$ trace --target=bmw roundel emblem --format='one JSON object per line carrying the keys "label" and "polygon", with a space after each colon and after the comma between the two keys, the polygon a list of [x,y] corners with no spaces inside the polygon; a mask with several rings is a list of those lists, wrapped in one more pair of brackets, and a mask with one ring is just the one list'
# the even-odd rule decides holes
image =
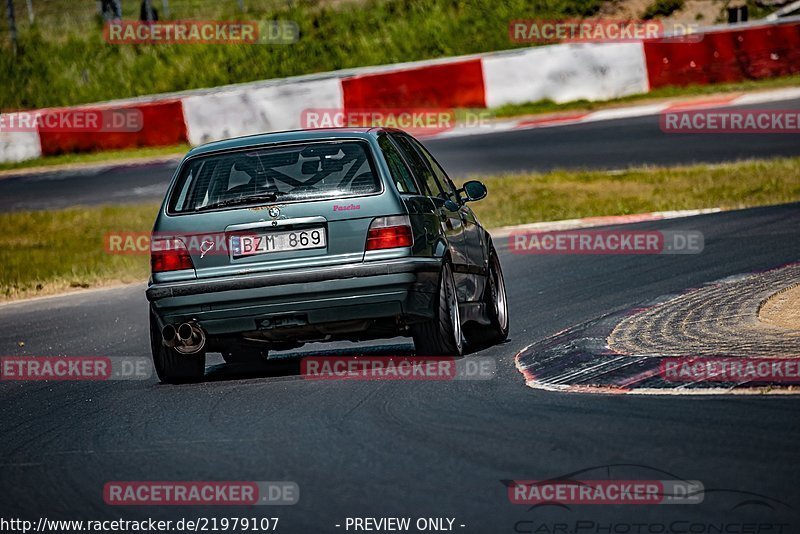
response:
{"label": "bmw roundel emblem", "polygon": [[277,207],[273,206],[268,209],[268,213],[271,218],[276,219],[280,216],[280,209]]}

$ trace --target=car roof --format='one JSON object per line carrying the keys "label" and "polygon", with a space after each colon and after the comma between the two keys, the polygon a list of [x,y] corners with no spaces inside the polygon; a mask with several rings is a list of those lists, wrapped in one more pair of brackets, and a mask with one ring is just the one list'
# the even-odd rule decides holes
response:
{"label": "car roof", "polygon": [[287,131],[250,135],[212,142],[193,148],[188,152],[187,157],[214,152],[265,145],[269,144],[299,141],[311,141],[337,139],[367,139],[383,131],[399,131],[389,128],[329,128],[325,129],[312,129]]}

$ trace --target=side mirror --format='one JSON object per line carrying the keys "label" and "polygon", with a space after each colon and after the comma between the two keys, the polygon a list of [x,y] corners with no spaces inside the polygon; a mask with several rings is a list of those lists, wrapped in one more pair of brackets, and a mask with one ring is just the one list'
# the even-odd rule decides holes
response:
{"label": "side mirror", "polygon": [[465,199],[467,202],[480,200],[486,197],[488,192],[486,186],[479,181],[471,180],[464,183],[462,190],[466,198]]}

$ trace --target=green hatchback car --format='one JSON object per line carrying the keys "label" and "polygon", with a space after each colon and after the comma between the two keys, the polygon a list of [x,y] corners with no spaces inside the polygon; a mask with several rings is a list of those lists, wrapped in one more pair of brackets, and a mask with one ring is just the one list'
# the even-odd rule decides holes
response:
{"label": "green hatchback car", "polygon": [[296,131],[250,136],[212,143],[192,149],[179,165],[156,220],[151,241],[152,275],[146,293],[150,310],[151,347],[158,376],[164,383],[199,381],[204,375],[206,352],[221,352],[227,363],[266,358],[269,350],[290,350],[308,342],[357,341],[410,335],[419,356],[461,356],[465,342],[475,346],[486,346],[506,340],[510,324],[501,265],[489,235],[467,204],[487,196],[485,185],[471,180],[458,190],[428,150],[408,133],[394,129],[364,128]]}

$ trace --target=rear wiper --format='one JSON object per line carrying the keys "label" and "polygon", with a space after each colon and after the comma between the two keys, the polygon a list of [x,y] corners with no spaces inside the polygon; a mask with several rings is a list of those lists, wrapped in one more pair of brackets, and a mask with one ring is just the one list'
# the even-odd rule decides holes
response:
{"label": "rear wiper", "polygon": [[264,201],[275,202],[278,197],[278,193],[274,192],[267,193],[224,200],[219,202],[203,206],[196,207],[194,211],[200,211],[223,207],[256,203]]}

